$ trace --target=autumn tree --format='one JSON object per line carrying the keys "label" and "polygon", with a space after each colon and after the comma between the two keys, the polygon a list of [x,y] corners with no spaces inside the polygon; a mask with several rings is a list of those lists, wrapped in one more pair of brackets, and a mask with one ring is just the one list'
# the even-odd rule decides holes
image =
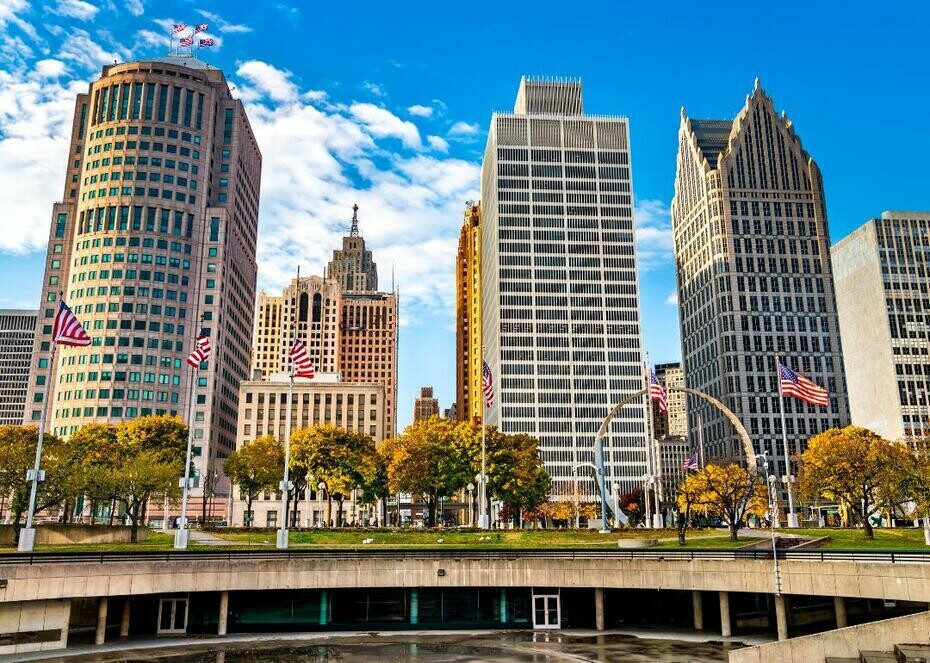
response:
{"label": "autumn tree", "polygon": [[644,496],[641,488],[635,488],[631,491],[622,493],[618,498],[618,507],[628,519],[631,527],[636,527],[643,522],[646,516],[644,505]]}
{"label": "autumn tree", "polygon": [[[12,516],[16,540],[22,527],[21,520],[28,507],[32,482],[27,479],[27,472],[34,469],[35,457],[38,440],[38,428],[34,426],[0,426],[0,494],[10,496],[9,508]],[[66,463],[69,456],[64,450],[65,442],[47,432],[44,436],[40,468],[45,471],[45,480],[39,483],[35,509],[36,514],[61,503],[67,495],[68,479],[72,468]]]}
{"label": "autumn tree", "polygon": [[693,483],[689,485],[689,489],[700,495],[699,502],[694,504],[707,508],[709,514],[720,518],[727,523],[732,541],[738,541],[738,529],[749,512],[764,514],[768,503],[765,485],[758,481],[755,475],[737,464],[729,464],[724,466],[710,465],[688,477]]}
{"label": "autumn tree", "polygon": [[121,460],[121,453],[117,438],[117,426],[113,424],[105,424],[90,423],[82,426],[68,438],[69,443],[77,458],[74,468],[74,476],[80,486],[79,491],[89,503],[90,515],[90,523],[94,525],[97,506],[102,503],[115,503],[118,478],[118,467]]}
{"label": "autumn tree", "polygon": [[538,439],[525,434],[495,435],[494,444],[487,455],[488,487],[490,494],[509,508],[518,526],[522,526],[522,514],[524,510],[530,511],[547,501],[551,486],[551,479],[540,458]]}
{"label": "autumn tree", "polygon": [[870,516],[899,499],[910,483],[902,456],[907,451],[905,447],[884,439],[868,429],[855,426],[833,428],[812,437],[801,457],[802,463],[799,476],[804,488],[839,503],[851,514],[855,514],[862,524],[867,539],[875,538]]}
{"label": "autumn tree", "polygon": [[240,489],[240,498],[246,501],[246,510],[243,524],[250,529],[253,525],[252,505],[254,500],[261,492],[274,489],[283,477],[284,457],[283,445],[271,435],[266,435],[245,443],[229,455],[224,463],[224,471],[231,483]]}
{"label": "autumn tree", "polygon": [[703,480],[696,474],[688,473],[677,486],[676,503],[678,519],[678,543],[682,546],[686,544],[686,530],[691,517],[692,509],[702,503],[705,487]]}

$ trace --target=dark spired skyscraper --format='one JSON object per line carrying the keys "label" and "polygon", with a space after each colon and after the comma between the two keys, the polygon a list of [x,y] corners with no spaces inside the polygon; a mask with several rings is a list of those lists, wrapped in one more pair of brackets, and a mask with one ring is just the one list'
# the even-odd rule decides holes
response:
{"label": "dark spired skyscraper", "polygon": [[[785,113],[777,114],[772,101],[757,83],[735,120],[690,119],[682,109],[672,215],[685,378],[686,384],[718,398],[740,417],[759,452],[766,450],[777,458],[777,474],[784,475],[782,439],[774,352],[780,352],[785,363],[831,391],[829,408],[814,407],[792,398],[785,398],[786,431],[791,453],[801,452],[809,437],[828,428],[848,424],[849,415],[830,256],[830,245],[822,180],[818,166],[806,152]],[[707,458],[735,458],[743,455],[733,428],[718,411],[692,396],[688,403],[689,431],[696,440],[698,415],[702,417]]]}
{"label": "dark spired skyscraper", "polygon": [[345,294],[369,292],[374,292],[378,290],[377,267],[373,260],[371,251],[366,249],[364,238],[359,235],[358,205],[353,205],[353,214],[349,236],[343,237],[342,250],[334,250],[333,257],[328,266],[328,277],[334,279],[339,283],[341,291]]}

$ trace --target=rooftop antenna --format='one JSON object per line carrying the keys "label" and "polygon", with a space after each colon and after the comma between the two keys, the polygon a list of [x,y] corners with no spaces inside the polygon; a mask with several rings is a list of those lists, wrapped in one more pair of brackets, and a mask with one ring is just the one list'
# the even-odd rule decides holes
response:
{"label": "rooftop antenna", "polygon": [[353,214],[351,227],[350,232],[350,237],[358,237],[359,235],[357,212],[359,208],[357,204],[353,204]]}

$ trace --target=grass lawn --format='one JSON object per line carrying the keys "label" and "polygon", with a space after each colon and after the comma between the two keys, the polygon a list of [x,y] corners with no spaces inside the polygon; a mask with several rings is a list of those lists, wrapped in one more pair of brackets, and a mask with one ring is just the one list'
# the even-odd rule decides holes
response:
{"label": "grass lawn", "polygon": [[813,537],[829,536],[829,541],[821,547],[828,549],[899,549],[930,550],[924,543],[923,529],[919,528],[874,528],[874,540],[867,539],[863,529],[832,529],[828,528],[820,529],[813,529],[801,529],[779,530],[781,532]]}

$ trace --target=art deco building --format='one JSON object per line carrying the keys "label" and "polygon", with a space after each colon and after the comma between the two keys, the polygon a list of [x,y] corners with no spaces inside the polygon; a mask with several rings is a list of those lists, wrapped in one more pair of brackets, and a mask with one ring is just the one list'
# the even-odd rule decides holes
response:
{"label": "art deco building", "polygon": [[319,276],[294,278],[283,291],[282,320],[278,346],[280,372],[289,372],[291,368],[290,348],[294,338],[301,340],[307,348],[308,353],[313,359],[316,370],[326,373],[337,372],[340,366],[341,337],[340,320],[343,300],[339,285],[334,279],[325,279]]}
{"label": "art deco building", "polygon": [[872,429],[887,439],[897,440],[930,436],[930,301],[930,212],[891,212],[885,211],[880,218],[871,220],[833,246],[832,254],[852,423]]}
{"label": "art deco building", "polygon": [[257,370],[266,376],[282,371],[281,364],[282,329],[284,297],[269,295],[262,291],[257,295],[256,323],[253,338],[252,365],[252,374]]}
{"label": "art deco building", "polygon": [[[682,111],[672,214],[685,380],[688,385],[721,400],[741,418],[759,452],[766,450],[777,458],[776,472],[784,476],[775,356],[780,351],[785,363],[831,391],[829,407],[817,408],[795,399],[785,398],[787,434],[791,453],[799,453],[810,435],[848,422],[848,406],[832,273],[823,185],[818,166],[803,148],[792,124],[757,83],[734,120],[691,119]],[[706,458],[741,458],[743,454],[734,430],[719,411],[694,398],[688,398],[689,431],[695,434],[698,416],[703,420]]]}
{"label": "art deco building", "polygon": [[481,247],[480,224],[480,204],[470,202],[466,203],[465,217],[460,234],[456,262],[456,417],[464,421],[479,421],[482,415],[481,373],[482,369],[481,306],[481,274],[480,269]]}
{"label": "art deco building", "polygon": [[433,389],[430,385],[429,387],[421,387],[419,396],[415,399],[413,415],[414,421],[425,419],[429,419],[430,417],[439,416],[440,410],[438,400],[433,395]]}
{"label": "art deco building", "polygon": [[[486,418],[506,432],[531,434],[540,440],[542,460],[552,477],[555,497],[572,495],[577,464],[594,462],[595,435],[610,407],[626,395],[644,388],[633,220],[628,119],[621,117],[584,115],[582,104],[582,87],[579,81],[521,80],[514,112],[493,114],[482,170],[481,231],[481,324],[485,357],[495,378],[497,397]],[[611,426],[606,441],[607,482],[618,482],[624,491],[640,485],[645,471],[644,405],[637,403],[624,408]],[[589,470],[581,469],[581,492],[594,495],[594,484]]]}
{"label": "art deco building", "polygon": [[377,266],[373,261],[372,254],[365,246],[365,240],[359,235],[358,206],[356,203],[353,208],[350,232],[348,236],[343,237],[342,249],[333,251],[333,257],[328,266],[328,276],[338,282],[342,292],[347,294],[359,292],[374,292],[378,290]]}
{"label": "art deco building", "polygon": [[37,315],[37,310],[23,310],[0,309],[0,425],[21,425],[23,421],[29,382],[30,369],[32,361]]}
{"label": "art deco building", "polygon": [[[240,381],[248,377],[256,278],[255,255],[262,157],[241,101],[234,99],[222,72],[191,56],[172,55],[151,60],[104,66],[101,77],[76,99],[62,201],[53,206],[26,416],[27,423],[39,421],[45,384],[52,382],[47,419],[51,431],[66,436],[88,422],[118,422],[149,414],[187,414],[191,378],[195,377],[194,456],[197,477],[222,468],[222,461],[234,447]],[[60,290],[93,339],[91,347],[60,347],[53,366],[48,364],[52,325]],[[209,334],[214,354],[195,376],[184,362],[200,326]]]}
{"label": "art deco building", "polygon": [[656,364],[654,368],[657,377],[667,391],[667,408],[665,412],[659,412],[658,401],[652,402],[656,439],[660,440],[668,436],[684,438],[688,435],[687,416],[687,401],[685,392],[674,390],[684,386],[684,376],[680,362]]}

